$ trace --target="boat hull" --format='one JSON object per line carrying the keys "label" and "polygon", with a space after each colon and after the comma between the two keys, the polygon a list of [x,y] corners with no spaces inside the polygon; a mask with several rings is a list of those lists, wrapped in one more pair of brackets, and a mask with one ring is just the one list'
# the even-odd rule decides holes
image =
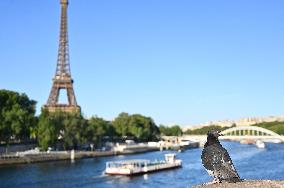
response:
{"label": "boat hull", "polygon": [[138,168],[129,169],[125,168],[121,169],[114,168],[110,168],[106,169],[105,173],[111,175],[124,175],[129,176],[142,174],[149,173],[157,172],[159,171],[182,167],[181,163],[176,163],[172,164],[164,163],[166,164],[161,164],[157,165],[149,166],[142,168],[138,169]]}

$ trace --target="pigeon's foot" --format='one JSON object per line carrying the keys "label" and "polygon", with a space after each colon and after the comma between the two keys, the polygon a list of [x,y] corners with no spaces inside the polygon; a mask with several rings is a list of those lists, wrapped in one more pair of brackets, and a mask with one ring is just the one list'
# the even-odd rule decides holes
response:
{"label": "pigeon's foot", "polygon": [[205,183],[207,184],[205,185],[218,184],[222,182],[218,179],[218,178],[214,178],[212,182]]}

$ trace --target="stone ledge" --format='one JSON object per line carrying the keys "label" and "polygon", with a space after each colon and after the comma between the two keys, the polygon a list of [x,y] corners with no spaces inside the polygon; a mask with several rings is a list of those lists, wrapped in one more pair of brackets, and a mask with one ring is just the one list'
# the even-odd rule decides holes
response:
{"label": "stone ledge", "polygon": [[193,186],[193,188],[284,188],[284,181],[272,180],[244,180],[246,181],[235,183],[224,183],[218,184],[204,185],[206,184],[201,185]]}

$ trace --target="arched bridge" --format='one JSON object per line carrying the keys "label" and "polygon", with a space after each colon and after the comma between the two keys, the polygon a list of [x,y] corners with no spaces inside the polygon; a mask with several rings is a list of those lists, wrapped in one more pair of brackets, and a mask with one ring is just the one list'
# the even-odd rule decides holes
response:
{"label": "arched bridge", "polygon": [[234,140],[239,141],[244,139],[259,140],[275,142],[284,142],[284,136],[282,136],[274,132],[264,128],[255,126],[237,126],[239,127],[235,127],[227,129],[221,132],[224,136],[220,137],[220,139],[227,140]]}
{"label": "arched bridge", "polygon": [[[277,143],[284,142],[284,136],[278,134],[274,132],[267,129],[255,126],[238,126],[236,127],[230,128],[225,130],[220,133],[224,135],[225,136],[220,136],[219,139],[220,140],[243,141],[241,140],[252,140],[256,141],[257,140],[261,140],[267,142],[272,142]],[[207,135],[184,135],[178,139],[185,140],[187,140],[196,141],[200,143],[205,143],[207,139]]]}

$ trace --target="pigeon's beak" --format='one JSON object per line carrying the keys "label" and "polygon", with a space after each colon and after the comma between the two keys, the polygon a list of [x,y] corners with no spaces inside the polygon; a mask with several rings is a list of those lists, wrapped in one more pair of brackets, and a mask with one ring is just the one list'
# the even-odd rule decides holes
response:
{"label": "pigeon's beak", "polygon": [[220,136],[224,136],[225,135],[221,134],[221,131],[218,131],[218,135]]}

